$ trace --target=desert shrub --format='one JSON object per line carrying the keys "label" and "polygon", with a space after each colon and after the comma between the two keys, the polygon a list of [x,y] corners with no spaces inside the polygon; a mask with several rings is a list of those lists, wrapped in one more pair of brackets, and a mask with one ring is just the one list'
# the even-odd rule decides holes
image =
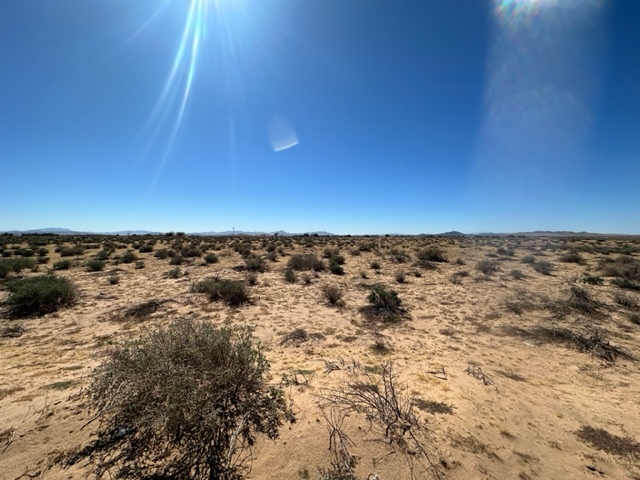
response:
{"label": "desert shrub", "polygon": [[76,245],[75,246],[69,247],[60,247],[56,249],[60,254],[61,257],[76,256],[82,255],[84,253],[84,249],[82,246]]}
{"label": "desert shrub", "polygon": [[182,274],[182,273],[179,267],[176,267],[172,269],[164,273],[167,278],[175,279],[179,278]]}
{"label": "desert shrub", "polygon": [[302,280],[305,285],[308,285],[312,283],[312,277],[308,273],[304,273],[301,277]]}
{"label": "desert shrub", "polygon": [[54,262],[53,267],[54,270],[68,270],[71,266],[72,262],[70,260],[66,259],[64,260],[60,260],[56,262]]}
{"label": "desert shrub", "polygon": [[498,271],[498,263],[496,260],[488,259],[484,259],[479,261],[476,265],[476,269],[485,275],[491,275]]}
{"label": "desert shrub", "polygon": [[128,264],[132,263],[138,259],[138,258],[133,251],[129,250],[128,251],[127,251],[121,256],[120,261],[123,263]]}
{"label": "desert shrub", "polygon": [[619,305],[630,308],[638,308],[639,304],[637,299],[633,296],[624,292],[616,291],[614,294],[614,301]]}
{"label": "desert shrub", "polygon": [[86,266],[89,271],[101,271],[103,270],[105,266],[105,262],[103,260],[95,259],[91,259],[86,262]]}
{"label": "desert shrub", "polygon": [[344,270],[341,264],[336,261],[334,261],[335,257],[336,256],[332,257],[329,263],[329,271],[333,274],[338,275],[342,275],[344,274]]}
{"label": "desert shrub", "polygon": [[177,478],[235,480],[243,478],[246,450],[253,444],[258,433],[273,439],[277,438],[279,428],[285,420],[294,421],[282,390],[267,383],[269,363],[247,329],[216,328],[204,321],[182,320],[148,332],[139,340],[129,340],[108,350],[101,365],[96,368],[84,397],[89,408],[98,413],[99,423],[90,453],[98,476],[107,473],[126,479],[149,478]]}
{"label": "desert shrub", "polygon": [[584,264],[584,260],[579,253],[575,252],[570,252],[560,256],[558,260],[561,262],[566,263]]}
{"label": "desert shrub", "polygon": [[510,271],[512,277],[517,280],[520,280],[525,278],[525,274],[518,269],[514,269]]}
{"label": "desert shrub", "polygon": [[154,254],[154,258],[155,257],[159,259],[165,259],[169,257],[170,256],[169,251],[168,249],[159,249],[161,250],[157,250]]}
{"label": "desert shrub", "polygon": [[426,268],[432,268],[432,263],[439,263],[446,262],[447,259],[443,251],[438,247],[433,245],[418,251],[416,255],[417,261],[417,265]]}
{"label": "desert shrub", "polygon": [[9,306],[11,314],[14,316],[21,317],[43,315],[57,310],[63,307],[72,305],[75,302],[77,295],[76,289],[70,280],[52,275],[41,275],[24,279],[18,280],[8,284],[6,288],[9,292],[9,296],[6,302]]}
{"label": "desert shrub", "polygon": [[185,247],[180,250],[179,255],[185,258],[195,258],[199,257],[203,254],[202,253],[199,249],[192,245],[188,245],[190,246]]}
{"label": "desert shrub", "polygon": [[541,274],[546,275],[551,275],[551,274],[553,270],[553,266],[550,262],[546,261],[538,261],[534,263],[533,262],[532,266],[535,271]]}
{"label": "desert shrub", "polygon": [[37,262],[33,259],[29,258],[6,258],[0,260],[0,278],[5,278],[10,272],[19,273],[23,270],[26,269],[34,270],[37,266]]}
{"label": "desert shrub", "polygon": [[615,279],[611,280],[611,284],[612,284],[621,288],[640,291],[640,283],[637,283],[626,278],[613,278]]}
{"label": "desert shrub", "polygon": [[289,268],[284,271],[284,276],[285,280],[289,283],[295,283],[297,279],[296,274],[294,270],[290,268]]}
{"label": "desert shrub", "polygon": [[141,253],[149,253],[153,251],[153,245],[151,244],[144,244],[140,246],[139,251]]}
{"label": "desert shrub", "polygon": [[593,299],[588,290],[578,286],[572,286],[570,290],[570,297],[567,303],[570,307],[583,313],[592,313],[598,310],[600,303]]}
{"label": "desert shrub", "polygon": [[172,256],[169,262],[170,265],[182,265],[185,261],[185,260],[182,256],[178,255],[174,255],[176,256]]}
{"label": "desert shrub", "polygon": [[406,273],[403,271],[397,271],[394,276],[395,276],[395,280],[399,283],[405,283],[406,281]]}
{"label": "desert shrub", "polygon": [[521,260],[522,263],[527,264],[531,264],[535,263],[536,260],[534,256],[532,255],[525,255]]}
{"label": "desert shrub", "polygon": [[339,249],[337,248],[325,248],[322,255],[323,258],[329,259],[334,256],[339,254]]}
{"label": "desert shrub", "polygon": [[366,309],[364,313],[379,318],[386,323],[398,320],[403,313],[403,310],[401,306],[401,301],[396,291],[391,290],[387,290],[381,285],[375,285],[370,292],[367,298],[372,311],[368,312]]}
{"label": "desert shrub", "polygon": [[246,275],[246,280],[248,284],[253,286],[258,284],[258,277],[257,273],[253,271],[249,271]]}
{"label": "desert shrub", "polygon": [[293,270],[300,271],[307,271],[311,270],[316,271],[321,271],[325,269],[325,265],[323,261],[318,258],[315,254],[296,254],[291,256],[288,262],[288,268]]}
{"label": "desert shrub", "polygon": [[134,268],[137,269],[142,269],[145,267],[145,263],[144,260],[137,260],[135,263]]}
{"label": "desert shrub", "polygon": [[272,262],[277,262],[278,258],[278,255],[276,251],[275,250],[273,251],[269,251],[266,256],[267,259]]}
{"label": "desert shrub", "polygon": [[245,269],[256,272],[266,272],[267,266],[264,258],[257,256],[249,256],[244,259],[245,263]]}
{"label": "desert shrub", "polygon": [[207,264],[211,264],[218,263],[219,261],[219,259],[217,255],[213,253],[207,253],[204,258],[204,259]]}
{"label": "desert shrub", "polygon": [[43,264],[47,264],[50,260],[51,259],[47,256],[39,256],[37,259],[37,263],[42,265]]}
{"label": "desert shrub", "polygon": [[601,277],[597,276],[586,275],[581,279],[582,283],[593,285],[602,285],[604,281]]}
{"label": "desert shrub", "polygon": [[379,262],[377,261],[372,261],[370,264],[370,268],[374,270],[380,270],[381,268],[381,266]]}
{"label": "desert shrub", "polygon": [[239,306],[248,302],[249,298],[247,288],[244,282],[234,280],[220,279],[216,277],[211,277],[193,284],[192,291],[196,293],[206,293],[211,301],[221,301],[230,306]]}
{"label": "desert shrub", "polygon": [[628,315],[629,321],[637,325],[640,325],[640,313],[634,312],[630,312]]}
{"label": "desert shrub", "polygon": [[640,260],[628,255],[620,255],[614,260],[607,259],[601,262],[599,268],[602,275],[608,277],[618,277],[622,279],[632,280],[630,281],[636,280],[640,281]]}
{"label": "desert shrub", "polygon": [[108,277],[108,281],[110,285],[115,285],[119,283],[120,281],[120,277],[116,274],[112,274]]}
{"label": "desert shrub", "polygon": [[405,251],[400,249],[394,248],[392,248],[389,252],[390,259],[394,262],[399,263],[405,263],[410,259],[410,255]]}
{"label": "desert shrub", "polygon": [[338,287],[333,285],[325,285],[322,289],[323,297],[332,305],[338,305],[342,303],[342,299],[344,294],[342,290]]}

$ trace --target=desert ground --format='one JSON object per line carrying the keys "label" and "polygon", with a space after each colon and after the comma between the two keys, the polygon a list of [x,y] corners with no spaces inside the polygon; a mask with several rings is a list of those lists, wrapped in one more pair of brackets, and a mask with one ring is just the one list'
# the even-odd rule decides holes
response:
{"label": "desert ground", "polygon": [[[640,239],[629,237],[522,237],[518,236],[408,237],[198,237],[183,235],[116,237],[88,236],[0,236],[1,260],[32,257],[37,267],[5,273],[0,287],[0,479],[45,478],[92,478],[92,464],[85,458],[74,463],[63,461],[91,441],[94,413],[83,407],[82,394],[103,351],[158,324],[191,317],[218,325],[251,326],[270,363],[270,382],[284,389],[297,421],[282,426],[277,440],[260,439],[252,448],[246,479],[327,479],[332,457],[330,434],[338,428],[354,461],[355,478],[387,480],[417,478],[476,479],[640,479]],[[391,367],[398,397],[416,420],[404,432],[392,434],[374,416],[352,411],[344,418],[336,418],[331,410],[356,379],[375,382]],[[74,304],[42,316],[15,316],[6,303],[11,281],[47,273],[71,279],[79,295]],[[246,282],[250,302],[232,307],[193,291],[193,285],[209,276]],[[402,308],[392,320],[371,314],[368,298],[376,284],[397,292]],[[285,274],[291,259],[300,254],[315,254],[328,268]],[[102,259],[93,272],[86,262]]]}

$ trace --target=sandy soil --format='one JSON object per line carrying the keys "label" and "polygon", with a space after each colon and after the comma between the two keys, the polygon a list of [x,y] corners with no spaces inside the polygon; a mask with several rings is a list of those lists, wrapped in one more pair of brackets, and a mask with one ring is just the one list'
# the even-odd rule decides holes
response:
{"label": "sandy soil", "polygon": [[[329,388],[343,388],[355,371],[375,375],[384,363],[392,362],[405,395],[413,397],[424,440],[437,472],[424,468],[424,457],[385,442],[383,433],[353,413],[343,427],[352,440],[358,478],[406,479],[413,477],[460,479],[545,479],[640,478],[640,447],[632,442],[629,452],[587,441],[576,432],[585,427],[595,427],[622,438],[640,439],[640,370],[634,358],[640,357],[640,326],[631,321],[639,312],[640,292],[618,288],[599,269],[602,260],[615,260],[622,251],[640,261],[640,242],[624,239],[505,238],[310,238],[226,239],[158,237],[152,253],[136,253],[144,267],[112,261],[144,237],[109,239],[118,245],[103,272],[88,272],[84,264],[98,249],[71,258],[76,265],[54,273],[72,279],[81,293],[76,305],[38,318],[12,319],[4,308],[0,317],[0,330],[18,325],[25,328],[20,337],[0,337],[0,479],[37,478],[91,478],[91,466],[84,462],[65,469],[54,463],[61,454],[90,442],[92,425],[82,427],[92,415],[80,407],[77,395],[87,383],[103,347],[137,335],[149,325],[183,317],[206,319],[215,324],[252,325],[271,363],[272,382],[280,383],[292,400],[298,421],[283,428],[277,441],[260,441],[252,453],[252,469],[247,479],[318,478],[318,467],[329,467],[329,433],[318,401]],[[224,278],[245,279],[247,273],[234,268],[244,265],[238,242],[262,256],[270,243],[285,250],[249,288],[252,304],[233,309],[189,291],[192,282],[217,274]],[[286,283],[283,272],[292,254],[313,252],[321,256],[325,247],[338,248],[345,258],[344,275],[312,274],[310,283]],[[538,327],[569,329],[576,332],[598,329],[607,340],[629,353],[607,363],[599,355],[548,340]],[[398,324],[372,327],[360,311],[375,283],[396,290],[407,311],[407,318]],[[195,242],[219,256],[221,262],[208,265],[199,257],[179,266],[180,278],[167,278],[170,258],[158,259],[153,253],[176,242]],[[449,259],[431,269],[414,266],[416,250],[435,243]],[[156,312],[141,320],[126,319],[124,310],[152,299],[168,300]],[[598,302],[592,313],[569,306],[572,286],[583,288]],[[344,306],[330,306],[321,292],[324,285],[336,285],[344,291]],[[529,254],[554,266],[550,276],[541,274],[521,259]],[[39,273],[23,272],[21,276],[33,276],[48,270],[60,259],[54,244],[48,244],[49,263],[39,266]],[[284,336],[296,328],[305,329],[310,338],[302,343],[282,342]],[[498,270],[487,276],[475,268],[480,260],[494,261]],[[576,248],[584,263],[564,263],[561,256]],[[602,286],[580,282],[584,275],[603,276]],[[393,249],[406,251],[410,258],[402,264]],[[15,237],[4,249],[27,245]],[[376,340],[390,348],[382,352],[373,349]],[[57,237],[53,240],[69,245],[76,239]],[[404,284],[395,279],[399,271],[407,272]],[[618,296],[623,292],[631,304],[621,305]],[[78,239],[86,245],[106,239]],[[360,251],[358,247],[373,243],[372,251]],[[8,295],[0,283],[0,302]],[[108,281],[114,274],[120,279],[116,285]],[[380,270],[370,268],[373,261],[380,262]],[[17,277],[11,273],[2,284]],[[329,362],[340,369],[327,370]]]}

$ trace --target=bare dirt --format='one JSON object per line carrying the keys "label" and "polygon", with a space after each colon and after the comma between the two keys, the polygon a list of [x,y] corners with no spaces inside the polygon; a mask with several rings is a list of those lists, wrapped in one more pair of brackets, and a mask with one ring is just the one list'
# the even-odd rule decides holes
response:
{"label": "bare dirt", "polygon": [[[329,389],[341,390],[357,374],[377,375],[384,364],[391,361],[404,395],[411,400],[432,465],[422,455],[384,437],[382,430],[354,412],[345,421],[344,430],[353,442],[349,452],[357,458],[357,478],[386,480],[416,478],[479,479],[547,479],[640,478],[640,371],[636,358],[640,358],[639,291],[614,286],[607,264],[629,265],[640,261],[640,242],[632,239],[367,237],[223,238],[175,237],[85,238],[45,237],[27,240],[43,243],[51,260],[35,272],[10,273],[0,284],[0,301],[7,299],[4,283],[48,271],[62,258],[55,248],[80,243],[95,246],[71,258],[72,268],[54,273],[71,279],[80,291],[76,305],[39,317],[15,319],[4,305],[0,318],[0,479],[37,478],[91,478],[91,465],[84,461],[65,469],[56,460],[91,441],[91,415],[77,399],[104,349],[157,323],[188,317],[206,319],[216,325],[251,325],[271,364],[271,382],[281,385],[292,400],[298,422],[283,427],[278,441],[260,441],[253,450],[250,479],[319,479],[318,467],[329,468],[329,429],[320,406]],[[243,249],[265,257],[270,244],[276,247],[275,261],[266,260],[268,271],[257,274],[257,284],[248,287],[252,303],[233,309],[191,291],[191,283],[209,276],[245,280]],[[343,275],[310,272],[308,285],[300,272],[294,284],[286,281],[283,273],[291,256],[300,253],[323,254],[324,248],[338,248],[345,259]],[[372,287],[378,283],[397,292],[407,314],[396,324],[369,323],[362,312]],[[220,262],[206,265],[202,256],[188,258],[179,266],[153,256],[159,249],[179,249],[181,243],[218,255]],[[415,264],[417,250],[436,245],[448,259],[425,268]],[[103,271],[89,272],[84,263],[95,256],[106,241],[116,245]],[[325,285],[339,286],[345,296],[334,306],[322,294]],[[4,239],[4,251],[28,247],[24,238]],[[114,261],[130,249],[145,266]],[[598,340],[583,347],[565,332],[586,337],[596,334]],[[492,261],[495,271],[486,275],[476,268],[480,261]],[[550,276],[538,272],[533,266],[545,261],[552,264]],[[133,248],[153,240],[153,252],[140,253]],[[579,255],[581,264],[562,261],[572,250]],[[586,292],[592,303],[578,301],[576,288]],[[603,280],[601,285],[582,282],[585,276]],[[167,273],[178,267],[177,279]],[[533,255],[533,264],[521,260]],[[395,278],[404,271],[404,283]],[[370,267],[379,261],[379,271]]]}

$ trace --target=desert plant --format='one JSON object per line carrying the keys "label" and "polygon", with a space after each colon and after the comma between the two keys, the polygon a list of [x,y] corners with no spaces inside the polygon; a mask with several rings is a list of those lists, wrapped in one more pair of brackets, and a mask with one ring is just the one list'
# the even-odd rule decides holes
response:
{"label": "desert plant", "polygon": [[295,283],[297,279],[296,274],[294,270],[290,268],[289,268],[284,271],[284,276],[285,280],[289,283]]}
{"label": "desert plant", "polygon": [[95,259],[91,259],[86,262],[86,264],[88,271],[101,271],[103,270],[105,266],[105,262],[103,260]]}
{"label": "desert plant", "polygon": [[111,274],[108,278],[108,280],[109,284],[114,285],[118,284],[120,281],[120,277],[116,274]]}
{"label": "desert plant", "polygon": [[479,261],[476,265],[476,269],[485,275],[491,275],[498,271],[498,262],[494,260],[490,259],[484,259]]}
{"label": "desert plant", "polygon": [[323,297],[332,305],[339,305],[342,303],[342,299],[344,294],[342,290],[338,287],[333,285],[325,285],[322,289]]}
{"label": "desert plant", "polygon": [[192,292],[199,293],[206,293],[211,301],[222,301],[229,306],[239,306],[249,301],[248,291],[245,283],[241,281],[222,279],[215,277],[211,277],[192,284]]}
{"label": "desert plant", "polygon": [[253,445],[258,434],[264,434],[272,439],[277,438],[279,428],[285,420],[294,420],[282,390],[267,383],[269,364],[247,329],[216,328],[204,321],[181,320],[148,332],[141,339],[125,341],[108,350],[101,365],[96,368],[84,397],[90,410],[97,412],[99,422],[91,448],[84,452],[94,462],[97,475],[113,474],[118,478],[170,478],[235,480],[243,478],[247,450]]}
{"label": "desert plant", "polygon": [[9,306],[12,316],[21,317],[43,315],[47,313],[54,312],[60,308],[74,304],[77,296],[77,292],[75,287],[70,280],[52,275],[42,275],[14,281],[8,284],[6,288],[9,292],[9,296],[6,302]]}
{"label": "desert plant", "polygon": [[402,271],[397,271],[394,276],[396,281],[401,284],[406,282],[406,272]]}
{"label": "desert plant", "polygon": [[133,251],[129,250],[128,250],[121,256],[120,261],[123,263],[127,264],[132,263],[136,260],[138,259],[138,258]]}
{"label": "desert plant", "polygon": [[381,268],[381,266],[379,262],[377,261],[372,261],[370,264],[370,268],[374,270],[380,270]]}
{"label": "desert plant", "polygon": [[56,270],[68,270],[71,266],[72,262],[70,260],[66,259],[64,260],[60,260],[56,262],[53,263],[53,269]]}
{"label": "desert plant", "polygon": [[551,274],[553,270],[553,266],[550,262],[546,261],[538,261],[534,263],[533,262],[532,266],[535,271],[544,275],[551,275]]}
{"label": "desert plant", "polygon": [[24,269],[29,269],[34,270],[37,266],[37,262],[30,258],[5,258],[0,260],[0,278],[5,278],[10,272],[19,273]]}
{"label": "desert plant", "polygon": [[446,262],[447,259],[443,252],[438,246],[433,245],[428,247],[417,252],[416,256],[417,260],[417,265],[426,268],[432,268],[432,263],[439,263]]}
{"label": "desert plant", "polygon": [[137,269],[141,269],[145,267],[145,262],[142,260],[137,260],[135,263],[134,268]]}
{"label": "desert plant", "polygon": [[522,263],[527,264],[531,264],[535,263],[536,260],[534,256],[532,255],[525,255],[521,260]]}
{"label": "desert plant", "polygon": [[325,264],[314,254],[296,254],[291,256],[288,262],[288,268],[293,270],[300,271],[307,271],[311,270],[316,271],[321,271],[325,269]]}
{"label": "desert plant", "polygon": [[264,258],[255,255],[251,255],[244,259],[245,263],[245,268],[248,270],[258,272],[265,272],[267,268]]}
{"label": "desert plant", "polygon": [[218,263],[219,261],[219,259],[217,255],[213,253],[207,253],[204,258],[204,259],[207,264],[211,264]]}
{"label": "desert plant", "polygon": [[586,275],[581,279],[582,283],[593,285],[601,285],[605,282],[604,281],[601,277],[598,276]]}

